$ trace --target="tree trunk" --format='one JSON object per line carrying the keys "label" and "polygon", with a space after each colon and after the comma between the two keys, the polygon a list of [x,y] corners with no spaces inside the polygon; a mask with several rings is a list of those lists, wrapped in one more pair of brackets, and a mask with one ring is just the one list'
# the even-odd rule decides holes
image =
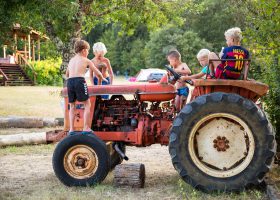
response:
{"label": "tree trunk", "polygon": [[63,45],[65,46],[62,49],[62,63],[60,67],[60,71],[62,75],[63,81],[63,85],[66,86],[66,78],[65,74],[69,63],[70,59],[75,55],[74,46],[75,41],[78,41],[76,40],[80,38],[72,38],[69,43]]}
{"label": "tree trunk", "polygon": [[114,171],[114,185],[117,186],[129,186],[137,188],[142,188],[144,187],[145,179],[145,168],[144,164],[138,163],[133,163],[129,164],[123,164],[117,165]]}

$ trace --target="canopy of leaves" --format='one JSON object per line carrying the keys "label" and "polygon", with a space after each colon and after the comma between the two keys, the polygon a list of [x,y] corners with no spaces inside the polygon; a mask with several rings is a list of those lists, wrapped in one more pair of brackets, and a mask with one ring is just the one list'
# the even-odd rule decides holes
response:
{"label": "canopy of leaves", "polygon": [[265,107],[276,130],[277,136],[277,140],[280,141],[280,71],[280,61],[279,63],[280,55],[280,1],[278,0],[264,1],[266,0],[246,1],[245,0],[238,2],[243,5],[244,5],[247,12],[246,21],[246,25],[245,40],[249,46],[252,54],[252,58],[255,60],[254,77],[258,79],[270,86],[269,94],[265,98]]}
{"label": "canopy of leaves", "polygon": [[182,61],[187,63],[193,70],[197,68],[193,68],[199,65],[196,59],[196,55],[201,48],[206,48],[211,49],[211,44],[206,42],[202,39],[195,33],[191,31],[183,31],[183,30],[173,26],[168,26],[155,32],[151,35],[151,39],[147,44],[145,48],[146,62],[147,67],[162,67],[167,63],[166,56],[169,51],[173,49],[177,49],[181,53],[182,57]]}

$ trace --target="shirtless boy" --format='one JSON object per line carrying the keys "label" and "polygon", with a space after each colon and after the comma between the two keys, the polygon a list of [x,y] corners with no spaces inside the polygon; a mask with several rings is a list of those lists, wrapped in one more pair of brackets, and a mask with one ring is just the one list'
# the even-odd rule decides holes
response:
{"label": "shirtless boy", "polygon": [[[181,54],[176,50],[171,50],[167,55],[167,59],[172,67],[173,67],[174,71],[183,76],[190,74],[191,74],[191,71],[187,65],[187,64],[182,62],[181,59]],[[175,100],[175,106],[177,111],[178,111],[182,108],[179,107],[184,104],[182,103],[187,99],[189,91],[189,88],[187,87],[185,82],[181,82],[177,81],[175,86],[177,90],[177,94]]]}
{"label": "shirtless boy", "polygon": [[89,126],[90,110],[90,103],[87,85],[84,77],[86,72],[87,66],[99,77],[97,78],[107,81],[100,72],[87,57],[89,52],[90,45],[85,41],[81,40],[76,41],[74,46],[76,55],[70,60],[66,73],[67,81],[68,96],[70,107],[69,115],[70,121],[70,126],[69,135],[74,134],[74,129],[75,107],[75,102],[76,100],[80,102],[84,103],[85,108],[84,113],[84,125],[82,134],[87,134],[92,132]]}

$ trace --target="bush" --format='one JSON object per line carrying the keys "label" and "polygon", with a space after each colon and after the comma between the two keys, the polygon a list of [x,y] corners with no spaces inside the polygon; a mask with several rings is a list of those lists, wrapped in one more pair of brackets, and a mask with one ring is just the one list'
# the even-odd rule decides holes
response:
{"label": "bush", "polygon": [[269,94],[264,97],[265,107],[266,112],[269,114],[270,120],[275,129],[276,134],[276,138],[278,145],[278,152],[280,148],[279,143],[280,145],[280,78],[279,80],[280,74],[280,67],[278,59],[279,59],[277,55],[269,55],[271,56],[267,56],[267,58],[259,59],[259,64],[261,65],[262,73],[262,78],[261,76],[262,81],[269,85]]}
{"label": "bush", "polygon": [[[63,61],[59,58],[60,59],[50,59],[39,61],[31,62],[31,64],[34,68],[35,72],[37,73],[36,80],[36,84],[41,85],[46,85],[61,86],[63,82],[62,79],[62,77],[60,71],[60,66],[62,62]],[[32,73],[31,70],[28,70],[29,77],[32,77]]]}

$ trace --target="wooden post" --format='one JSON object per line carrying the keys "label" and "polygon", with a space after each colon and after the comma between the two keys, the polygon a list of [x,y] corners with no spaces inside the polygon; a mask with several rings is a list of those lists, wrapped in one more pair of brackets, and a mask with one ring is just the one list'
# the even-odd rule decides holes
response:
{"label": "wooden post", "polygon": [[40,61],[40,38],[38,38],[38,61]]}
{"label": "wooden post", "polygon": [[17,50],[17,34],[15,31],[14,36],[14,53],[16,56]]}
{"label": "wooden post", "polygon": [[143,188],[144,187],[145,179],[145,168],[144,164],[138,163],[133,163],[129,164],[123,164],[117,165],[114,171],[114,185],[117,186],[128,186],[132,187]]}
{"label": "wooden post", "polygon": [[32,40],[32,60],[35,61],[35,47],[34,40]]}
{"label": "wooden post", "polygon": [[31,57],[31,43],[30,34],[28,34],[28,58],[30,61]]}
{"label": "wooden post", "polygon": [[5,59],[6,57],[6,47],[8,46],[4,45],[3,46],[3,53]]}
{"label": "wooden post", "polygon": [[24,58],[27,59],[27,49],[26,40],[26,36],[24,39]]}

